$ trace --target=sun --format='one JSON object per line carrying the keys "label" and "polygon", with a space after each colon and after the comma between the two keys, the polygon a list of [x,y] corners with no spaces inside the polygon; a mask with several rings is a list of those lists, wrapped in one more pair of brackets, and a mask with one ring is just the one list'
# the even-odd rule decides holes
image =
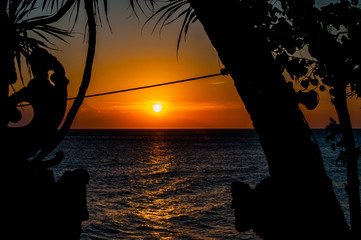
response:
{"label": "sun", "polygon": [[158,112],[157,113],[162,111],[163,107],[161,104],[154,104],[152,107],[154,112]]}

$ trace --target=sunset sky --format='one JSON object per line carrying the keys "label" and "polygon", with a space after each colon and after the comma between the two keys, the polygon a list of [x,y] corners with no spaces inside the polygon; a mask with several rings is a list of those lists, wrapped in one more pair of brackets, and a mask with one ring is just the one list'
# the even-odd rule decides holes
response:
{"label": "sunset sky", "polygon": [[[131,88],[218,73],[222,65],[201,26],[198,22],[193,24],[177,55],[177,40],[180,28],[180,21],[166,27],[160,33],[158,28],[152,35],[155,20],[144,26],[145,17],[137,18],[128,7],[128,1],[114,1],[109,1],[109,16],[112,32],[103,18],[103,26],[98,26],[98,35],[92,79],[87,94],[92,94]],[[231,78],[221,76],[185,83],[111,95],[86,99],[74,123],[73,128],[121,129],[140,128],[252,128],[252,124],[246,111],[235,89]],[[69,97],[76,96],[85,62],[87,46],[84,40],[84,16],[80,16],[80,20],[75,27],[74,37],[68,40],[69,44],[61,42],[57,42],[58,51],[51,51],[63,64],[70,83],[68,90]],[[303,110],[312,128],[324,128],[330,116],[337,118],[327,94],[321,94],[321,102],[318,108],[313,111]],[[356,98],[351,100],[350,110],[354,127],[361,128],[361,100]],[[159,104],[163,107],[160,112],[154,112],[152,105]],[[71,28],[67,17],[58,24]]]}

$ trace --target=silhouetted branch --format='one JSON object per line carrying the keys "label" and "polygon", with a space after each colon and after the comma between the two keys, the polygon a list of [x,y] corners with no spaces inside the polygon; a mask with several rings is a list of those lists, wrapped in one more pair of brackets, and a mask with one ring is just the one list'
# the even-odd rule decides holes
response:
{"label": "silhouetted branch", "polygon": [[95,21],[93,5],[92,1],[85,1],[85,7],[88,19],[88,53],[82,81],[78,94],[73,104],[60,131],[60,135],[64,137],[67,132],[70,128],[73,121],[80,107],[83,102],[88,86],[90,82],[93,63],[95,53],[96,39],[96,25]]}

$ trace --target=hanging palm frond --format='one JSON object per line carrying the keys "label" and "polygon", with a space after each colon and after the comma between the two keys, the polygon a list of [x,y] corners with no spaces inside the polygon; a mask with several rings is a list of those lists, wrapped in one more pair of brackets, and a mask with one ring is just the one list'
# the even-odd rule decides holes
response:
{"label": "hanging palm frond", "polygon": [[[9,26],[12,28],[10,32],[11,34],[12,44],[11,48],[13,52],[16,64],[18,68],[21,81],[24,85],[24,81],[22,71],[22,60],[25,59],[26,66],[28,63],[28,58],[33,49],[39,47],[54,49],[55,43],[53,42],[53,38],[66,42],[66,38],[71,36],[71,32],[67,30],[62,29],[46,24],[41,24],[43,20],[49,18],[49,12],[43,11],[39,5],[40,1],[34,0],[7,0],[7,17],[9,22]],[[38,16],[40,11],[43,15]],[[37,22],[40,24],[33,24]],[[32,15],[38,15],[33,17]]]}
{"label": "hanging palm frond", "polygon": [[[185,37],[189,30],[190,25],[198,19],[193,9],[189,4],[187,0],[173,0],[163,6],[158,10],[147,20],[145,24],[148,24],[154,17],[159,17],[155,24],[153,28],[153,32],[159,27],[161,31],[166,26],[182,18],[183,20],[181,28],[179,34],[177,44],[177,52],[179,52],[180,44],[183,36]],[[151,3],[154,4],[154,1]]]}
{"label": "hanging palm frond", "polygon": [[[34,48],[41,47],[54,50],[56,45],[56,39],[67,43],[67,38],[72,37],[72,30],[78,19],[80,10],[81,0],[45,0],[41,1],[37,0],[7,0],[7,14],[10,25],[13,29],[11,31],[13,35],[11,38],[14,39],[12,48],[14,52],[15,61],[18,68],[21,81],[24,84],[21,68],[23,59],[25,59],[25,63],[28,65],[27,59],[31,52]],[[94,7],[94,15],[99,17],[98,18],[101,23],[100,15],[105,15],[106,19],[109,25],[108,14],[108,0],[91,0]],[[70,11],[75,14],[73,21],[73,27],[69,30],[59,28],[51,25],[61,19],[64,15]],[[105,14],[101,14],[100,6],[102,2]]]}
{"label": "hanging palm frond", "polygon": [[[42,5],[43,10],[48,9],[52,11],[57,11],[57,14],[64,12],[68,12],[71,7],[73,7],[72,14],[75,12],[75,16],[74,25],[76,21],[77,21],[80,9],[81,1],[82,0],[44,0],[43,7]],[[109,26],[108,11],[108,0],[88,0],[91,1],[94,8],[94,14],[98,19],[100,24],[102,24],[102,19],[100,17],[104,15]],[[102,4],[104,9],[104,14],[101,13],[101,9],[100,5]],[[51,17],[54,18],[58,17],[55,15]],[[49,21],[50,17],[49,19],[46,19],[46,21]]]}

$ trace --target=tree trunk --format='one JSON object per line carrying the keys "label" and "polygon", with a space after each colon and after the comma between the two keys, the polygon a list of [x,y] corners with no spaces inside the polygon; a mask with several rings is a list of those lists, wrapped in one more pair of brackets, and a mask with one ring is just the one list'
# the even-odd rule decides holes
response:
{"label": "tree trunk", "polygon": [[[266,37],[253,26],[254,16],[250,9],[243,9],[239,0],[212,0],[205,2],[198,0],[189,0],[205,30],[211,42],[217,51],[220,58],[234,80],[236,88],[245,105],[252,120],[267,159],[272,181],[271,199],[261,201],[268,213],[261,213],[265,222],[253,227],[266,239],[310,239],[309,233],[313,232],[314,236],[324,239],[333,239],[337,237],[347,240],[348,228],[339,204],[334,194],[331,183],[324,170],[322,157],[318,147],[312,137],[312,133],[301,112],[292,91],[290,91],[279,67],[275,62],[268,46]],[[287,234],[293,234],[292,238]]]}
{"label": "tree trunk", "polygon": [[83,75],[82,82],[80,87],[76,98],[74,101],[73,105],[68,114],[62,127],[60,131],[61,136],[64,137],[70,128],[75,118],[78,111],[82,104],[86,94],[91,78],[93,63],[95,54],[96,40],[96,25],[93,1],[89,1],[85,0],[85,8],[88,20],[88,50],[85,67]]}
{"label": "tree trunk", "polygon": [[344,146],[346,151],[347,161],[347,181],[346,190],[348,195],[349,201],[350,211],[351,229],[354,239],[361,239],[361,222],[360,199],[360,194],[359,190],[360,182],[358,176],[358,163],[359,151],[357,151],[354,138],[351,121],[349,114],[347,103],[346,91],[346,87],[344,81],[338,81],[335,87],[336,91],[336,95],[333,101],[339,118],[343,140]]}
{"label": "tree trunk", "polygon": [[[300,24],[306,24],[304,19],[308,19],[305,30],[309,44],[309,50],[312,56],[318,60],[320,65],[327,66],[328,76],[332,77],[334,81],[332,81],[335,92],[335,98],[331,101],[334,105],[339,119],[341,132],[343,138],[347,159],[347,181],[346,190],[348,194],[350,209],[351,230],[353,239],[361,239],[361,223],[360,200],[360,194],[359,190],[360,182],[358,176],[358,161],[359,153],[355,146],[355,141],[353,133],[352,126],[347,105],[346,86],[347,88],[347,75],[345,71],[348,71],[347,62],[347,58],[344,54],[344,46],[337,41],[328,31],[328,29],[320,25],[319,12],[312,6],[309,8],[304,8],[301,13],[297,8],[297,5],[291,6],[293,12],[306,17],[300,21]],[[318,34],[315,34],[315,28],[308,28],[309,25],[318,26]],[[332,58],[327,52],[332,49]]]}

